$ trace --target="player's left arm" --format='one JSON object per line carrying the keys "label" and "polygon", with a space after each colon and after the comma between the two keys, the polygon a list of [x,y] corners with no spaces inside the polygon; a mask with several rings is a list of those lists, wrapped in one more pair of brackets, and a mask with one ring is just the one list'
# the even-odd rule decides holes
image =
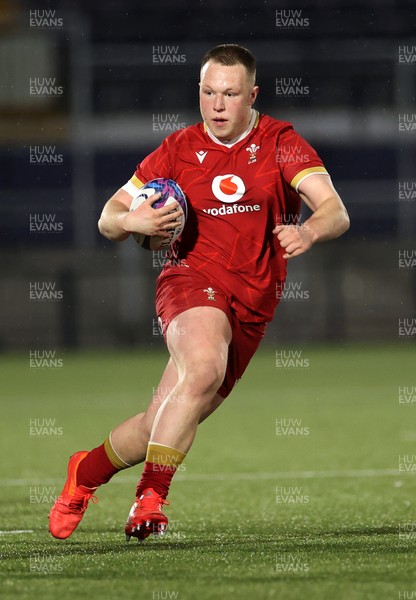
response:
{"label": "player's left arm", "polygon": [[300,184],[298,192],[302,199],[313,212],[312,216],[301,225],[277,225],[273,231],[277,236],[281,245],[285,250],[284,258],[289,259],[297,256],[309,250],[313,244],[322,241],[333,239],[338,237],[348,230],[350,222],[346,208],[334,187],[329,176],[317,173],[306,178]]}

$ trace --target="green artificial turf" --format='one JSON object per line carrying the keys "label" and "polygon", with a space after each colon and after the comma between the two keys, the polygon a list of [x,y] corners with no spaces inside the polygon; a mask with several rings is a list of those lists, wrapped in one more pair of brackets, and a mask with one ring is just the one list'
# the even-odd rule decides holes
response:
{"label": "green artificial turf", "polygon": [[47,514],[64,481],[68,456],[74,451],[98,446],[116,423],[145,408],[167,356],[162,352],[132,352],[63,354],[61,366],[29,367],[29,357],[3,355],[0,362],[2,374],[0,554],[1,598],[60,599],[79,597],[109,599],[268,599],[395,599],[416,597],[416,377],[414,348],[407,344],[390,347],[302,347],[301,360],[276,363],[276,348],[265,346],[254,358],[245,376],[221,408],[200,426],[194,446],[172,483],[168,513],[171,525],[165,540],[125,541],[123,529],[142,467],[120,473],[98,491],[99,504],[90,506],[74,536],[64,541],[54,540],[47,531]]}

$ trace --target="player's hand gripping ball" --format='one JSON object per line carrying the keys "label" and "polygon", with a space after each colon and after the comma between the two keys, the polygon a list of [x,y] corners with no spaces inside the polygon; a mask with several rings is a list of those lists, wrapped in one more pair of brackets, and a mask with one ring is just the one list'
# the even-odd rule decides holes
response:
{"label": "player's hand gripping ball", "polygon": [[180,236],[184,228],[187,217],[187,203],[185,194],[180,187],[174,180],[166,178],[158,178],[150,181],[143,185],[140,189],[137,196],[133,199],[130,207],[130,211],[136,210],[139,206],[151,196],[159,192],[161,193],[161,197],[154,202],[151,206],[155,209],[171,204],[177,200],[184,214],[180,217],[180,223],[173,229],[169,231],[170,237],[166,238],[160,244],[160,237],[134,233],[133,235],[139,245],[146,249],[153,250],[157,248],[166,248],[171,246]]}

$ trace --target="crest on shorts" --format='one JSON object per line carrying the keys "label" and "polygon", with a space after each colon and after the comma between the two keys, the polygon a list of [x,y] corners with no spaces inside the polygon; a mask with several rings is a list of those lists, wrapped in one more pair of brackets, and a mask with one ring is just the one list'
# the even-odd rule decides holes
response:
{"label": "crest on shorts", "polygon": [[209,288],[202,290],[207,293],[207,300],[210,300],[215,301],[215,295],[217,292],[211,287],[207,287]]}

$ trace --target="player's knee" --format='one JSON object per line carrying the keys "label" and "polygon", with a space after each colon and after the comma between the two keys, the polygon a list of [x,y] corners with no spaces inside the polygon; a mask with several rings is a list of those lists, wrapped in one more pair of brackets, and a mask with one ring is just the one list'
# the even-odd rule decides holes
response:
{"label": "player's knee", "polygon": [[212,397],[221,385],[224,379],[226,368],[226,362],[217,356],[210,358],[206,356],[195,360],[191,364],[187,365],[184,378],[184,385],[190,389],[195,396],[203,396]]}

